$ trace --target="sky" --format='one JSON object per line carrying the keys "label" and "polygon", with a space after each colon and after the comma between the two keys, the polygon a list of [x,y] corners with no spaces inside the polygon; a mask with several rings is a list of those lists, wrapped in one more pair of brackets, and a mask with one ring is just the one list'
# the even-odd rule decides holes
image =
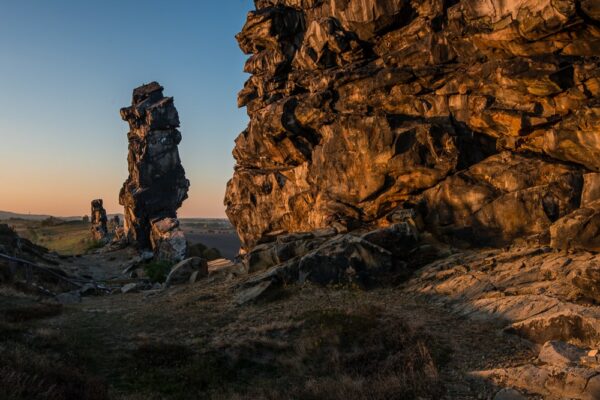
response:
{"label": "sky", "polygon": [[180,116],[183,139],[179,147],[182,162],[191,185],[188,198],[178,212],[181,217],[225,217],[223,202],[226,183],[233,173],[234,160],[231,154],[236,136],[245,128],[248,120],[245,109],[238,109],[236,97],[248,76],[242,72],[246,56],[240,51],[234,36],[243,26],[247,12],[253,8],[252,0],[201,1],[197,0],[101,0],[0,0],[0,210],[26,213],[68,216],[89,214],[90,200],[101,197],[109,214],[123,211],[118,202],[118,193],[127,176],[127,124],[119,118],[119,108],[130,105],[132,89],[142,84],[157,80],[165,88],[164,95],[173,96]]}

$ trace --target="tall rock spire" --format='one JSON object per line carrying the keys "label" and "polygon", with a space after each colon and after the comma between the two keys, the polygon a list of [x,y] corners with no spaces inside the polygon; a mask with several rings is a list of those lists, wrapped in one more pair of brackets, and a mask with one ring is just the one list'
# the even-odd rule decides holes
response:
{"label": "tall rock spire", "polygon": [[177,147],[181,140],[179,117],[172,97],[163,97],[163,88],[156,81],[136,88],[133,92],[132,105],[121,109],[120,113],[123,120],[128,122],[130,129],[128,136],[129,145],[128,160],[129,176],[122,188],[119,196],[120,204],[125,207],[125,227],[127,238],[143,249],[151,248],[159,258],[176,261],[184,258],[186,249],[185,240],[177,219],[177,210],[186,198],[190,183],[185,176],[185,172],[182,166]]}

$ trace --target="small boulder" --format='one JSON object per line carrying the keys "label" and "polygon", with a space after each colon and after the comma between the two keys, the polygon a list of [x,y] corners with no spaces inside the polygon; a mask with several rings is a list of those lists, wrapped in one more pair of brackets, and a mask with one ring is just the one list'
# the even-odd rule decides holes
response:
{"label": "small boulder", "polygon": [[164,286],[167,287],[176,284],[181,284],[190,282],[208,276],[208,265],[205,259],[198,257],[191,257],[180,262],[174,266],[172,268],[165,281]]}
{"label": "small boulder", "polygon": [[585,297],[596,302],[600,303],[600,266],[594,262],[590,262],[584,263],[569,273],[568,277],[573,285],[578,288],[581,294]]}
{"label": "small boulder", "polygon": [[583,355],[585,357],[586,351],[574,345],[560,341],[548,341],[543,346],[538,357],[541,362],[552,365],[559,366],[567,366],[578,362]]}
{"label": "small boulder", "polygon": [[356,281],[365,283],[372,275],[392,270],[393,262],[391,252],[362,238],[350,235],[342,235],[329,240],[317,249],[303,256],[299,265],[299,279],[300,283],[307,281],[323,284],[352,282]]}
{"label": "small boulder", "polygon": [[264,244],[260,244],[253,248],[251,252],[249,252],[245,259],[247,267],[249,273],[265,270],[279,263],[277,256],[275,247],[274,243],[266,243]]}
{"label": "small boulder", "polygon": [[419,235],[414,225],[407,222],[400,222],[389,227],[368,232],[362,236],[362,239],[366,240],[383,248],[389,251],[395,256],[404,256],[417,245]]}
{"label": "small boulder", "polygon": [[600,201],[595,201],[580,208],[558,220],[550,227],[551,245],[553,248],[569,250],[570,249],[581,249],[595,252],[600,251]]}
{"label": "small boulder", "polygon": [[121,288],[121,293],[125,294],[131,292],[135,292],[138,287],[137,283],[133,282],[127,284],[122,287]]}
{"label": "small boulder", "polygon": [[270,280],[263,280],[252,286],[246,287],[240,290],[237,294],[235,298],[235,303],[240,305],[253,302],[258,300],[262,297],[266,295],[267,292],[275,286],[274,282]]}

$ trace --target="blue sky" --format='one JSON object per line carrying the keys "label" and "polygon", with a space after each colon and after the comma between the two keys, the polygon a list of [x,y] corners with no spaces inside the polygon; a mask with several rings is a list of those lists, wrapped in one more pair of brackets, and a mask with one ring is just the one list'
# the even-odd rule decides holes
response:
{"label": "blue sky", "polygon": [[246,109],[237,109],[236,96],[248,76],[242,72],[246,56],[238,48],[234,35],[241,30],[248,11],[253,8],[252,0],[193,1],[173,0],[168,1],[0,0],[0,210],[61,215],[80,215],[88,212],[90,199],[103,197],[109,212],[119,212],[118,192],[127,175],[127,124],[119,118],[119,109],[130,104],[132,88],[156,79],[165,87],[165,95],[174,97],[180,115],[183,140],[179,147],[182,161],[191,184],[190,196],[180,211],[181,216],[224,216],[223,198],[226,182],[232,176],[234,162],[231,153],[234,139],[247,125]]}

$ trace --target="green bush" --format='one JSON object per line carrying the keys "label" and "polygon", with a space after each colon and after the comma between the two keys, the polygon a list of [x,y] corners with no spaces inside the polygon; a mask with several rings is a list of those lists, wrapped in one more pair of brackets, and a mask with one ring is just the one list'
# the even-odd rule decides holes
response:
{"label": "green bush", "polygon": [[166,280],[166,278],[170,271],[173,264],[167,261],[161,260],[157,260],[149,263],[144,266],[144,270],[149,279],[153,282],[157,282],[162,283]]}

